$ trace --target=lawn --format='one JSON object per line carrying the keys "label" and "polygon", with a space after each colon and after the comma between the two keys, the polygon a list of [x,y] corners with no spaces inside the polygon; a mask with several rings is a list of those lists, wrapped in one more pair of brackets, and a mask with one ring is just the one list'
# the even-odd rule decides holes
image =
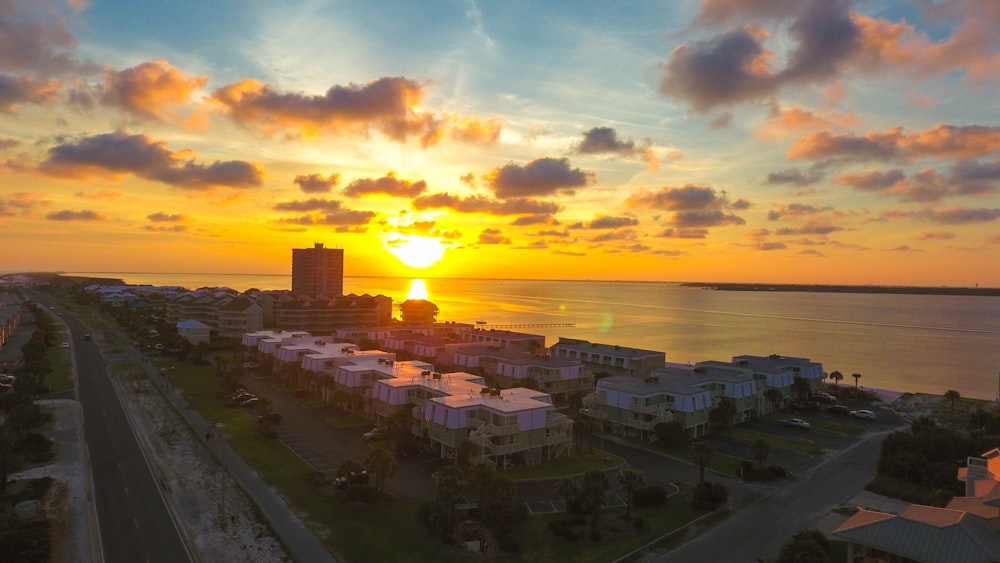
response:
{"label": "lawn", "polygon": [[74,388],[74,383],[71,373],[71,364],[69,358],[69,354],[73,352],[72,350],[63,350],[58,345],[47,348],[47,358],[52,371],[45,376],[45,382],[48,384],[50,391],[55,392],[71,390]]}
{"label": "lawn", "polygon": [[[739,457],[713,451],[706,467],[712,470],[729,476],[733,476],[737,475],[742,462],[747,460]],[[679,447],[656,450],[652,450],[686,461],[697,466],[692,454],[691,447],[684,447]]]}
{"label": "lawn", "polygon": [[596,449],[592,451],[580,454],[573,451],[567,456],[538,465],[528,467],[520,466],[507,469],[502,472],[516,481],[530,479],[553,478],[576,475],[580,475],[594,469],[603,470],[620,466],[624,463],[623,459]]}
{"label": "lawn", "polygon": [[778,447],[811,455],[819,455],[823,453],[823,448],[814,443],[796,439],[736,427],[722,432],[731,437],[744,440],[751,442],[762,440],[774,447]]}

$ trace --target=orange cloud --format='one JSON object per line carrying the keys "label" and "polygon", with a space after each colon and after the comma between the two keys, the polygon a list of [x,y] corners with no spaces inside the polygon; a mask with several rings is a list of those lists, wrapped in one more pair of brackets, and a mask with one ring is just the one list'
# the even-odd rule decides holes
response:
{"label": "orange cloud", "polygon": [[29,76],[17,78],[0,74],[0,113],[13,113],[19,104],[28,103],[40,105],[48,103],[54,100],[58,94],[59,84],[55,81],[37,81]]}
{"label": "orange cloud", "polygon": [[166,121],[176,117],[175,108],[188,103],[193,92],[205,85],[208,77],[188,77],[165,61],[158,60],[145,63],[120,71],[105,68],[104,92],[101,98],[102,104],[120,108],[137,115],[162,121]]}
{"label": "orange cloud", "polygon": [[974,125],[958,126],[940,124],[923,131],[907,135],[901,126],[880,132],[873,132],[862,135],[847,134],[839,135],[827,130],[811,133],[796,141],[787,151],[787,157],[791,159],[805,158],[810,159],[840,158],[852,160],[908,160],[928,157],[943,158],[975,158],[1000,152],[1000,127]]}
{"label": "orange cloud", "polygon": [[477,116],[468,116],[463,118],[453,117],[450,127],[450,134],[452,138],[461,142],[472,144],[486,145],[495,143],[499,138],[502,128],[502,121],[494,119],[483,119]]}

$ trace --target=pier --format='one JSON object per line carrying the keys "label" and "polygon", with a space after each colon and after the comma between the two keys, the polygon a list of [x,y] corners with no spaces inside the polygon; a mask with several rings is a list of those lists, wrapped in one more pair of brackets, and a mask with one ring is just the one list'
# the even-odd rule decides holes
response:
{"label": "pier", "polygon": [[504,324],[476,323],[476,329],[493,329],[504,330],[518,328],[558,328],[575,327],[575,322],[571,322],[567,323],[528,323]]}

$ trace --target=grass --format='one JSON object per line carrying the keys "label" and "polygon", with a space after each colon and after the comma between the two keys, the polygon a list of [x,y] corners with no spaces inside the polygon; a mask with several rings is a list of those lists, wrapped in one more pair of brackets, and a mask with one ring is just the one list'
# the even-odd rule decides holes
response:
{"label": "grass", "polygon": [[71,365],[68,352],[72,353],[72,350],[63,351],[59,346],[48,347],[47,354],[47,358],[52,370],[45,378],[45,382],[48,384],[50,391],[55,392],[71,390],[74,388],[74,381],[71,375]]}
{"label": "grass", "polygon": [[582,474],[588,471],[596,469],[601,470],[619,466],[624,463],[622,459],[599,450],[580,454],[571,452],[570,455],[535,466],[520,466],[507,469],[502,472],[515,481],[529,479],[552,478]]}
{"label": "grass", "polygon": [[943,506],[951,500],[951,496],[945,496],[931,488],[900,480],[885,475],[877,474],[873,480],[866,485],[865,489],[878,494],[912,503],[936,506]]}
{"label": "grass", "polygon": [[[202,366],[164,360],[157,367],[177,366],[176,370],[167,372],[167,377],[184,392],[188,402],[208,420],[224,423],[228,442],[260,475],[262,479],[275,488],[318,530],[326,545],[337,558],[346,561],[377,561],[452,562],[478,560],[481,556],[441,542],[428,534],[419,521],[419,502],[391,497],[373,505],[350,502],[308,484],[306,477],[312,471],[297,455],[277,440],[263,438],[257,431],[256,421],[244,410],[228,408],[219,396],[219,381],[210,365]],[[647,527],[640,532],[622,522],[622,532],[608,533],[599,543],[584,537],[575,543],[553,535],[547,528],[549,522],[564,515],[532,515],[516,529],[515,535],[523,550],[517,555],[495,554],[489,558],[504,561],[550,561],[563,558],[586,562],[613,560],[654,540],[704,514],[686,506],[687,488],[669,498],[664,506],[632,510],[633,516],[643,518]],[[620,464],[623,460],[613,456],[610,463],[605,461],[607,454],[596,450],[591,453],[575,455],[536,467],[516,467],[506,473],[516,480],[573,474]],[[604,520],[617,519],[625,509],[611,509],[603,513]],[[357,418],[349,415],[343,420],[348,423]]]}
{"label": "grass", "polygon": [[[747,460],[739,457],[713,451],[706,468],[726,475],[733,476],[737,475],[742,462]],[[694,459],[690,448],[686,447],[678,447],[655,450],[650,450],[666,454],[688,462],[697,465]]]}
{"label": "grass", "polygon": [[819,455],[823,453],[823,448],[813,443],[786,437],[759,432],[737,427],[726,430],[723,433],[734,438],[745,440],[751,442],[762,440],[774,447],[778,447],[811,455]]}
{"label": "grass", "polygon": [[372,421],[358,415],[347,413],[332,417],[326,419],[326,422],[337,428],[355,428],[372,426]]}
{"label": "grass", "polygon": [[554,535],[547,527],[551,521],[566,519],[566,514],[555,514],[537,515],[530,518],[518,528],[516,535],[522,548],[520,554],[497,557],[502,561],[546,562],[557,561],[600,562],[613,561],[683,526],[707,512],[693,509],[686,502],[691,487],[683,486],[680,493],[668,498],[664,505],[652,508],[632,509],[632,518],[642,518],[646,527],[641,531],[636,531],[630,523],[626,523],[619,518],[624,515],[624,507],[602,511],[602,520],[605,524],[616,521],[623,530],[619,532],[604,532],[600,541],[592,541],[584,534],[575,542]]}

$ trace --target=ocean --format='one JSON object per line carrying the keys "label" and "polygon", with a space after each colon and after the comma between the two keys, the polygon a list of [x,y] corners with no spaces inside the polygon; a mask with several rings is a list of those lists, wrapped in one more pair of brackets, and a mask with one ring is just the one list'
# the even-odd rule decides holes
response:
{"label": "ocean", "polygon": [[[485,324],[545,336],[549,346],[563,336],[665,352],[669,362],[691,363],[706,360],[728,360],[739,354],[799,356],[823,363],[825,371],[839,370],[845,377],[841,385],[854,386],[853,373],[861,373],[858,383],[864,387],[939,394],[953,388],[964,396],[994,400],[1000,392],[1000,297],[931,295],[718,291],[687,287],[673,283],[510,280],[425,279],[429,299],[441,309],[437,320]],[[289,275],[86,273],[68,274],[117,278],[131,284],[174,285],[190,288],[221,286],[236,289],[290,289]],[[388,295],[396,302],[405,301],[412,279],[345,277],[345,293]]]}

